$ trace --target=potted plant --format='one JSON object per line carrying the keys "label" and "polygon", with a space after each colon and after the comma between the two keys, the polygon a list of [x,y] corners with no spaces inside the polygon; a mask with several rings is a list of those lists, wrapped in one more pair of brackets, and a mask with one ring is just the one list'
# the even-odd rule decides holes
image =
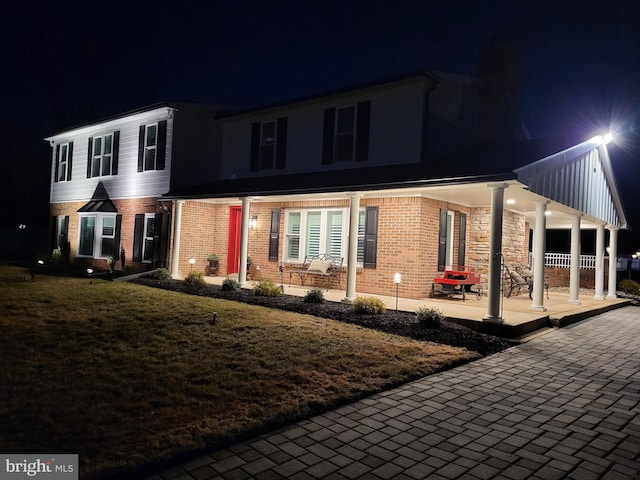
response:
{"label": "potted plant", "polygon": [[208,255],[207,259],[209,263],[209,271],[210,275],[216,276],[218,274],[219,264],[219,257],[216,253],[212,253]]}

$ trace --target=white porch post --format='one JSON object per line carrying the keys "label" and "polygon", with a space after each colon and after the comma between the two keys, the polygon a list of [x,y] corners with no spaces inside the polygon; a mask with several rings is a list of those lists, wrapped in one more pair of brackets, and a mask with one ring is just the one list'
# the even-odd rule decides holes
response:
{"label": "white porch post", "polygon": [[569,303],[578,305],[582,303],[579,301],[580,278],[580,226],[581,220],[580,216],[573,216],[571,226],[571,251],[570,256],[571,260],[570,269],[570,283],[569,288],[570,294]]}
{"label": "white porch post", "polygon": [[347,281],[346,294],[343,302],[351,303],[355,300],[356,290],[356,268],[357,258],[358,236],[359,211],[360,205],[360,194],[350,194],[349,217],[349,227],[347,269]]}
{"label": "white porch post", "polygon": [[532,294],[533,300],[530,310],[543,311],[547,310],[544,304],[544,285],[545,281],[544,274],[546,246],[546,214],[547,202],[540,202],[536,204],[536,218],[534,234],[533,257],[533,290]]}
{"label": "white porch post", "polygon": [[596,243],[595,286],[595,293],[593,298],[599,300],[604,300],[604,256],[605,228],[603,224],[601,225],[597,225],[596,234]]}
{"label": "white porch post", "polygon": [[489,187],[492,188],[491,195],[490,232],[489,264],[488,275],[488,305],[487,314],[483,317],[483,321],[498,323],[502,321],[500,309],[501,291],[501,268],[502,232],[504,209],[504,191],[507,186],[506,184],[490,184]]}
{"label": "white porch post", "polygon": [[618,229],[614,227],[609,227],[610,234],[609,247],[609,265],[608,288],[607,298],[617,298],[616,292],[617,284],[617,237]]}
{"label": "white porch post", "polygon": [[241,219],[241,230],[240,247],[238,280],[242,288],[247,284],[247,266],[248,244],[249,218],[251,202],[249,198],[244,197],[242,198]]}
{"label": "white porch post", "polygon": [[175,213],[172,251],[171,270],[171,275],[174,279],[180,276],[179,266],[181,230],[182,216],[182,211],[185,200],[178,200],[174,202],[174,209]]}

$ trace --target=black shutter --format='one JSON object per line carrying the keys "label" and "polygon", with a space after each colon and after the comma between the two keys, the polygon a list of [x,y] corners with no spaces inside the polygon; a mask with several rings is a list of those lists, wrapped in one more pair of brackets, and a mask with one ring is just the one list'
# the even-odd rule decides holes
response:
{"label": "black shutter", "polygon": [[141,125],[139,128],[139,135],[138,156],[138,160],[137,171],[141,173],[144,169],[144,161],[145,143],[144,145],[145,139],[145,126]]}
{"label": "black shutter", "polygon": [[356,140],[355,145],[356,150],[355,155],[355,161],[364,161],[368,160],[369,144],[370,116],[371,101],[357,103],[357,110]]}
{"label": "black shutter", "polygon": [[112,166],[111,175],[117,175],[118,171],[119,146],[119,131],[115,131],[113,135],[112,156]]}
{"label": "black shutter", "polygon": [[272,209],[271,212],[270,235],[269,242],[269,261],[278,261],[279,234],[280,224],[280,209]]}
{"label": "black shutter", "polygon": [[376,268],[377,258],[377,242],[378,220],[378,207],[366,207],[365,216],[364,248],[363,268]]}
{"label": "black shutter", "polygon": [[166,144],[167,124],[167,120],[162,121],[158,122],[158,130],[156,160],[156,170],[165,170],[166,152]]}
{"label": "black shutter", "polygon": [[54,176],[54,182],[58,182],[59,167],[60,159],[60,145],[58,144],[55,149],[55,155]]}
{"label": "black shutter", "polygon": [[72,169],[73,147],[73,142],[69,142],[67,153],[68,151],[67,168],[67,175],[66,179],[67,181],[71,181],[72,173]]}
{"label": "black shutter", "polygon": [[282,117],[277,120],[277,127],[276,150],[276,163],[275,165],[276,169],[282,169],[286,168],[287,137],[288,117]]}
{"label": "black shutter", "polygon": [[440,209],[439,235],[438,254],[438,271],[444,271],[446,266],[445,264],[446,260],[446,250],[447,210],[445,209]]}
{"label": "black shutter", "polygon": [[334,153],[335,131],[335,124],[336,108],[329,108],[324,111],[323,136],[322,159],[322,164],[330,164],[334,162]]}
{"label": "black shutter", "polygon": [[458,244],[458,266],[465,266],[466,240],[466,217],[467,217],[465,213],[460,213],[459,241]]}
{"label": "black shutter", "polygon": [[136,214],[135,217],[134,230],[133,251],[133,255],[132,260],[138,262],[142,262],[142,248],[143,236],[144,220],[145,214]]}
{"label": "black shutter", "polygon": [[256,122],[252,124],[251,131],[250,159],[250,171],[259,171],[259,159],[261,127],[261,122]]}
{"label": "black shutter", "polygon": [[92,174],[92,160],[93,154],[92,156],[93,137],[90,137],[88,141],[88,146],[87,161],[86,178],[91,178]]}
{"label": "black shutter", "polygon": [[114,250],[112,255],[115,259],[119,258],[120,254],[120,245],[121,233],[122,215],[120,214],[116,216],[116,222],[114,236]]}

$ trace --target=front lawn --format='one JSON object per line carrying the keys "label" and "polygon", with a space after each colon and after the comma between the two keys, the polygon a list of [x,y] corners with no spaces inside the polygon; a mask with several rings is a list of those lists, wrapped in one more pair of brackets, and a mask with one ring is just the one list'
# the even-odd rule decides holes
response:
{"label": "front lawn", "polygon": [[[37,275],[33,281],[25,280],[24,269],[0,265],[0,451],[7,453],[80,453],[81,478],[125,478],[205,450],[217,448],[436,371],[480,356],[468,350],[404,338],[331,320],[218,299],[198,297],[121,282]],[[211,322],[215,311],[217,323]]]}

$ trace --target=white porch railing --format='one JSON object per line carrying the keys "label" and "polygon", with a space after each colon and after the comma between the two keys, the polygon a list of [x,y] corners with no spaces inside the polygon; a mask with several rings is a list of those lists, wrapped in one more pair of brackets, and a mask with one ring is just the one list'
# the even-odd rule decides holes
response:
{"label": "white porch railing", "polygon": [[[545,267],[566,268],[570,268],[571,262],[571,254],[565,253],[545,253]],[[580,255],[580,269],[596,269],[596,255]],[[533,259],[531,252],[529,255],[529,263],[532,264]]]}

